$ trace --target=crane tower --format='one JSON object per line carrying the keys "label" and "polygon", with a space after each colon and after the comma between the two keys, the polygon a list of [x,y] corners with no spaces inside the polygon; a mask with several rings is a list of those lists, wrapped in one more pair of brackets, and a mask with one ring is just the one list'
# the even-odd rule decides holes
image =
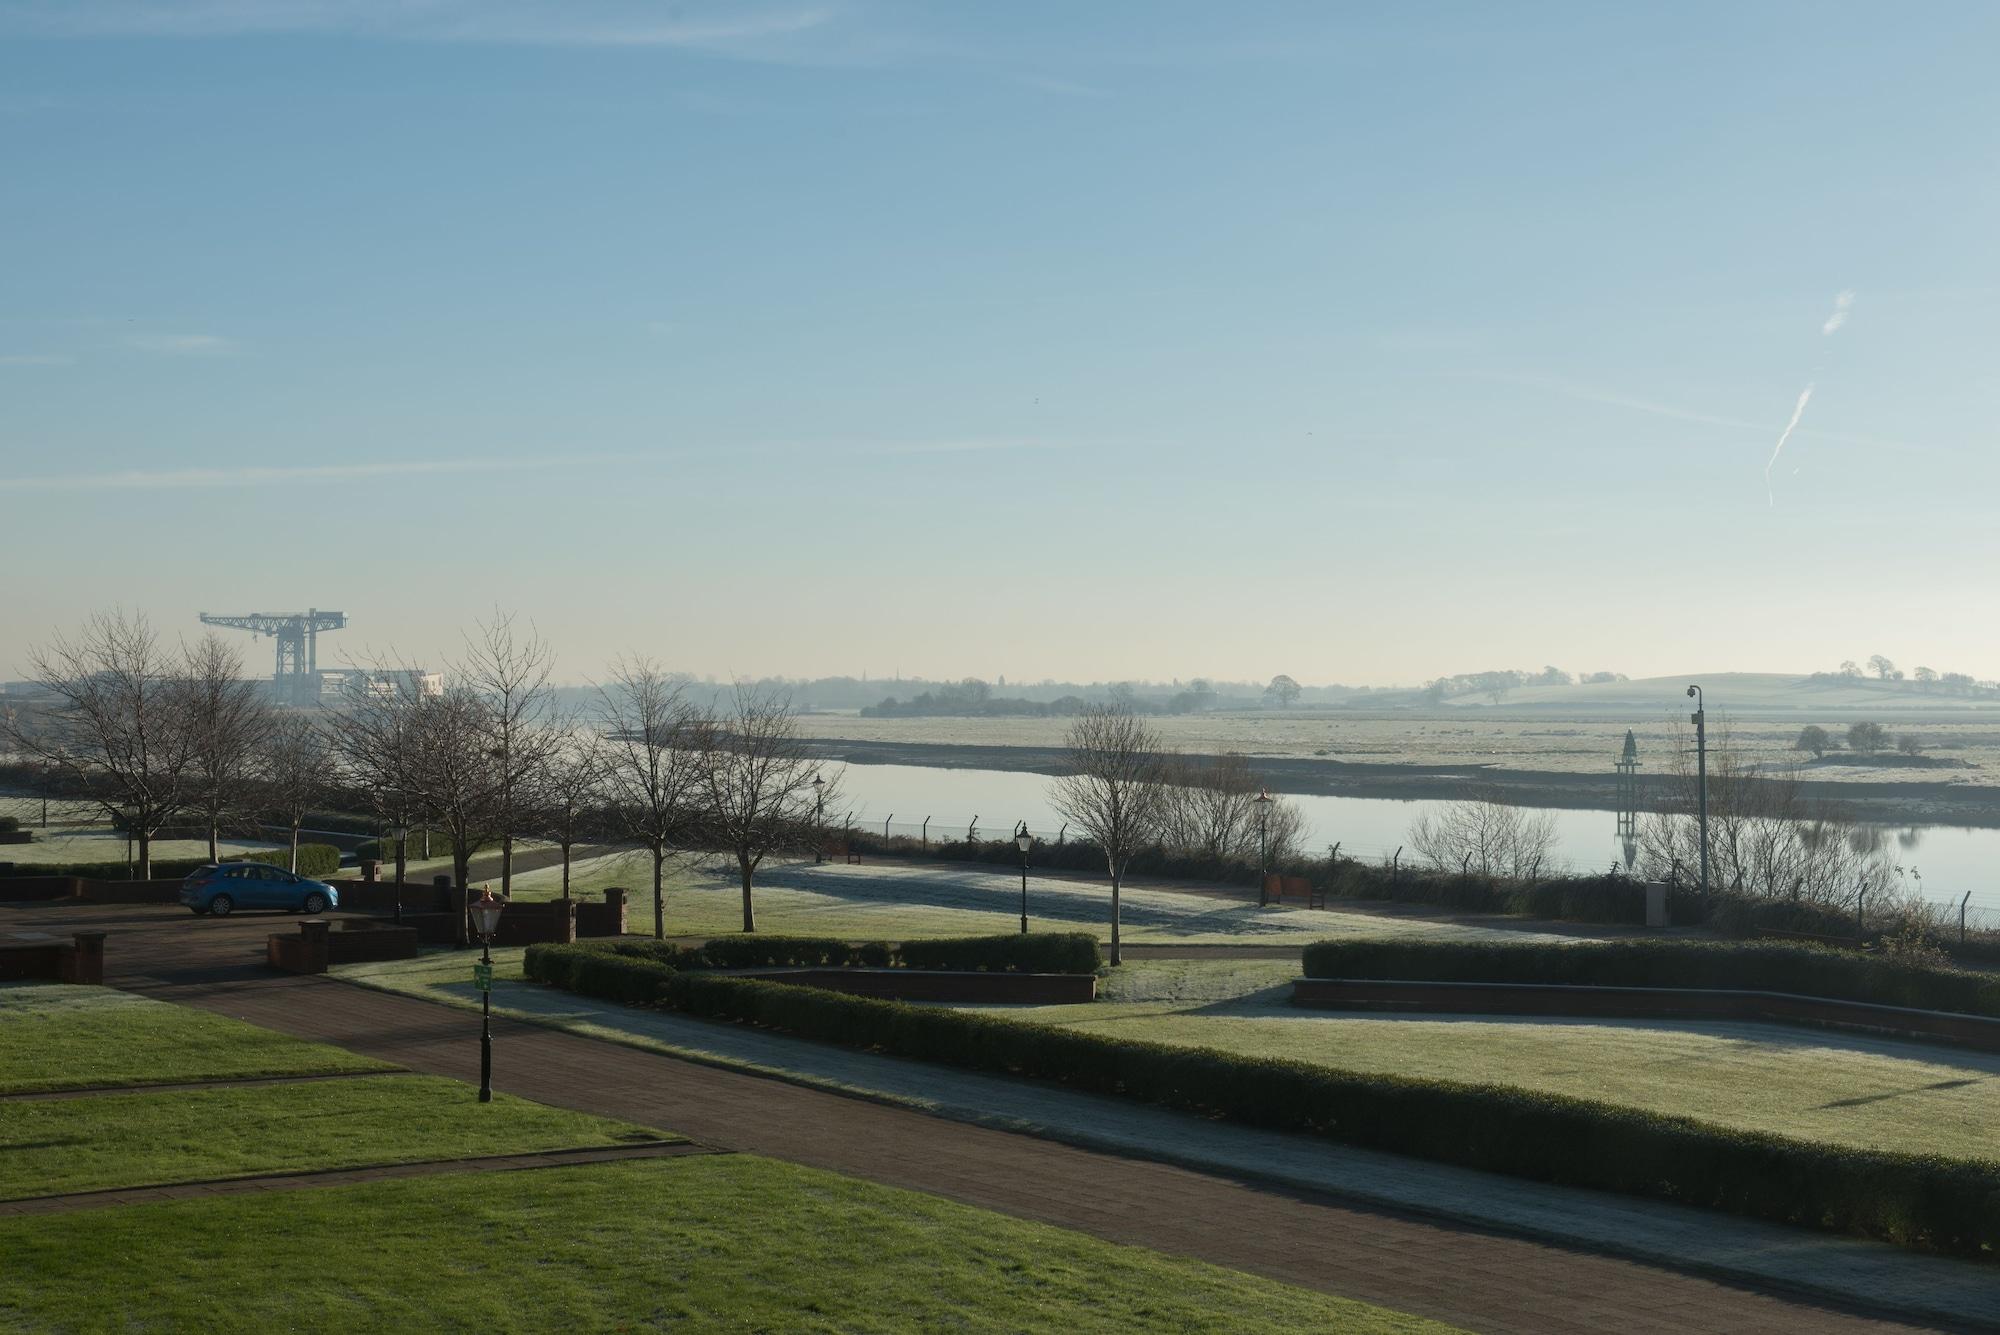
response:
{"label": "crane tower", "polygon": [[276,655],[273,687],[275,698],[283,702],[300,705],[314,703],[318,694],[316,643],[318,632],[342,629],[348,622],[343,612],[311,609],[305,614],[270,614],[222,615],[200,614],[201,624],[238,629],[276,638]]}

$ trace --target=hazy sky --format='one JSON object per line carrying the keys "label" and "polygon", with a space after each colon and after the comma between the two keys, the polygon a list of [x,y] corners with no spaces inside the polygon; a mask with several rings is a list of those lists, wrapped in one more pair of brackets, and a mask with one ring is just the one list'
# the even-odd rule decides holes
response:
{"label": "hazy sky", "polygon": [[345,609],[321,661],[372,648],[429,657],[496,601],[538,622],[577,679],[628,647],[698,672],[1111,678],[1206,675],[1388,683],[1508,664],[1651,672],[1823,669],[1852,656],[2000,676],[1996,303],[2000,298],[2000,5],[1474,4],[659,4],[602,0],[0,0],[0,588],[0,676],[20,672],[24,648],[93,608],[123,603],[190,634],[198,611]]}

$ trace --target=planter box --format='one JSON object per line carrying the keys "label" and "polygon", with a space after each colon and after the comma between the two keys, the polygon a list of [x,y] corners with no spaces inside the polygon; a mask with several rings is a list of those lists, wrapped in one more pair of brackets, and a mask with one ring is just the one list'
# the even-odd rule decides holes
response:
{"label": "planter box", "polygon": [[36,980],[95,985],[102,985],[105,932],[73,932],[67,940],[49,934],[31,932],[0,936],[0,981]]}
{"label": "planter box", "polygon": [[1045,1005],[1095,1001],[1097,980],[1094,974],[1038,974],[995,972],[954,972],[896,969],[836,968],[800,968],[739,971],[730,975],[892,1000]]}
{"label": "planter box", "polygon": [[383,925],[365,921],[343,920],[335,924],[327,939],[328,964],[338,964],[414,958],[418,954],[419,934],[415,927]]}
{"label": "planter box", "polygon": [[1299,1007],[1463,1014],[1552,1015],[1591,1017],[1659,1017],[1765,1021],[1819,1026],[1965,1046],[1988,1052],[2000,1052],[2000,1019],[1773,992],[1742,990],[1389,980],[1299,979],[1293,983],[1292,1003]]}

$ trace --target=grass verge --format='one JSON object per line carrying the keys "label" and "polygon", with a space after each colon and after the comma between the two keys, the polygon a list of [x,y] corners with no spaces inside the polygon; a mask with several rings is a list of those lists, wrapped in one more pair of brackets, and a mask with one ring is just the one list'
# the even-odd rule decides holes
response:
{"label": "grass verge", "polygon": [[545,1170],[494,1178],[436,1177],[292,1193],[138,1206],[79,1215],[0,1221],[0,1326],[70,1330],[86,1312],[91,1328],[229,1331],[461,1331],[673,1329],[808,1332],[990,1332],[1054,1329],[1085,1335],[1143,1332],[1338,1331],[1354,1335],[1431,1335],[1449,1328],[1402,1314],[947,1201],[745,1155]]}
{"label": "grass verge", "polygon": [[478,1105],[471,1087],[449,1079],[388,1074],[366,1079],[154,1093],[131,1093],[10,1103],[0,1121],[0,1199],[313,1170],[608,1145],[663,1138],[639,1127],[497,1094],[491,1104]]}
{"label": "grass verge", "polygon": [[106,988],[42,984],[0,985],[0,1093],[34,1092],[102,1085],[164,1083],[263,1076],[390,1070],[387,1064],[338,1048],[305,1041],[206,1012],[147,999]]}

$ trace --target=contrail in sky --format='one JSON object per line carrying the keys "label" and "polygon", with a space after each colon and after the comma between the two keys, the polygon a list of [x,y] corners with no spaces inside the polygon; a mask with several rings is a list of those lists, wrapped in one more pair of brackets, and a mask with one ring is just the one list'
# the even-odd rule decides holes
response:
{"label": "contrail in sky", "polygon": [[1845,290],[1837,295],[1834,309],[1822,326],[1822,335],[1830,335],[1838,331],[1847,321],[1849,312],[1853,304],[1855,293],[1851,290]]}
{"label": "contrail in sky", "polygon": [[1809,382],[1799,396],[1790,419],[1777,441],[1765,470],[1768,503],[1774,509],[1775,501],[1771,478],[1772,471],[1785,445],[1797,427],[1815,387]]}

